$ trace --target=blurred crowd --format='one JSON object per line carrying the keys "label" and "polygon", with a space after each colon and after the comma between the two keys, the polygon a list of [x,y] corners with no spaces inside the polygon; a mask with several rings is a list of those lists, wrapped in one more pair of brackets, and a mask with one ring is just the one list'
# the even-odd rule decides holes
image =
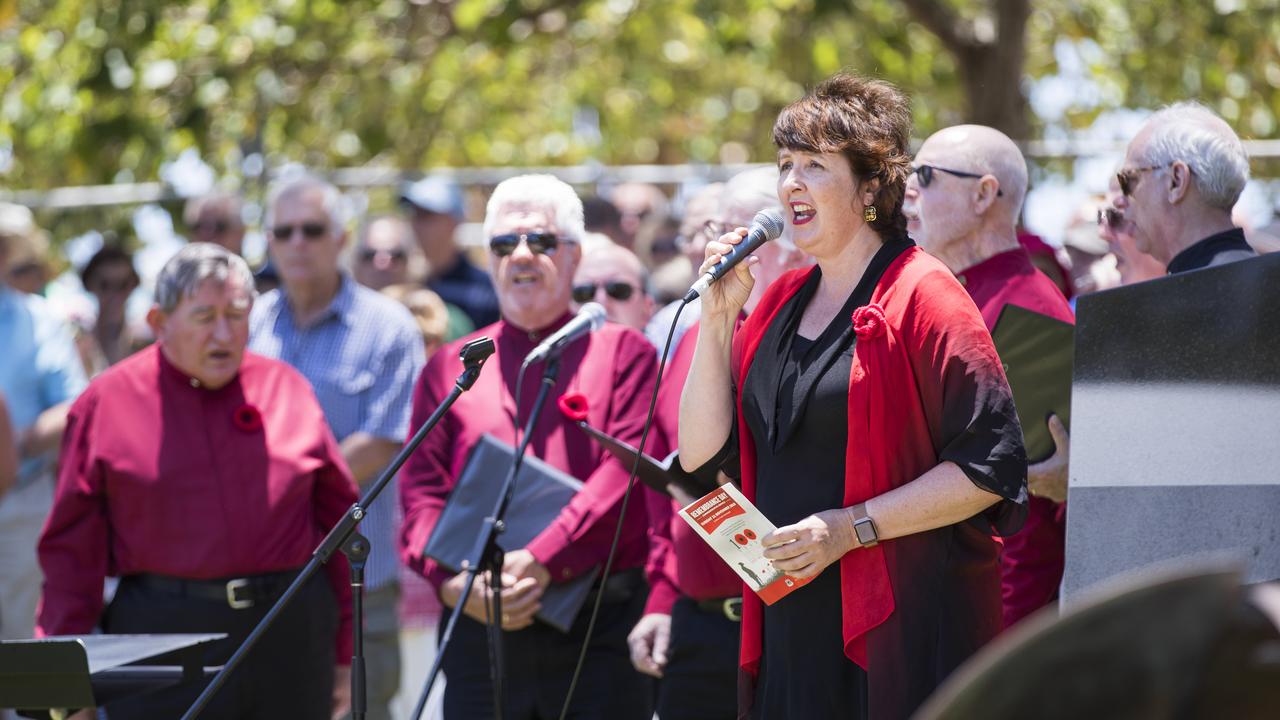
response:
{"label": "blurred crowd", "polygon": [[[36,547],[53,554],[58,528],[72,528],[76,514],[51,520],[59,446],[74,437],[90,448],[82,414],[68,412],[89,383],[121,363],[146,381],[140,359],[160,336],[176,348],[196,331],[234,339],[242,321],[248,352],[285,363],[305,378],[336,445],[334,461],[359,489],[373,481],[411,434],[415,405],[441,347],[511,316],[523,286],[544,281],[540,261],[561,263],[572,308],[594,301],[604,306],[610,321],[643,334],[655,356],[670,339],[673,356],[699,313],[695,304],[671,327],[681,298],[704,262],[705,246],[770,208],[783,213],[777,168],[765,165],[723,182],[676,188],[629,182],[581,196],[582,237],[568,238],[573,223],[555,215],[537,229],[520,225],[519,199],[489,204],[483,227],[511,224],[479,245],[467,242],[465,228],[475,222],[484,191],[434,176],[399,186],[394,211],[353,218],[341,189],[312,174],[282,178],[273,186],[260,229],[246,226],[245,199],[227,192],[189,199],[180,220],[187,240],[223,248],[227,255],[178,255],[158,277],[143,277],[131,238],[110,237],[81,265],[57,256],[61,244],[48,237],[27,207],[0,204],[0,494],[0,637],[27,638],[35,632],[89,631],[71,620],[74,610],[57,607],[60,578],[44,581]],[[1020,228],[1015,237],[1029,259],[1067,299],[1164,276],[1183,245],[1165,247],[1151,237],[1159,213],[1182,207],[1175,177],[1165,209],[1135,207],[1142,184],[1165,167],[1122,166],[1106,195],[1091,198],[1074,214],[1060,241],[1052,244]],[[365,588],[370,717],[389,717],[394,697],[411,702],[428,666],[441,609],[437,588],[406,566],[403,527],[412,503],[390,490],[375,503],[361,529],[373,544]],[[789,232],[760,250],[756,288],[813,261],[789,241]],[[240,296],[211,300],[208,311],[187,307],[205,280],[233,277],[241,265],[252,270],[252,286]],[[933,253],[919,195],[931,180],[917,168],[907,190],[908,223],[917,242]],[[629,650],[635,666],[659,676],[666,658],[654,655],[655,634],[648,629]],[[86,302],[50,303],[43,296],[63,266]],[[1247,242],[1259,253],[1280,249],[1280,226],[1242,227]],[[82,560],[92,582],[117,573],[128,560],[113,554]],[[251,229],[264,233],[269,252],[251,268],[238,260]],[[537,319],[517,325],[533,337],[563,312],[558,305],[538,316],[538,295],[522,308]],[[216,353],[179,368],[194,386],[211,381],[199,373],[221,361]],[[220,582],[225,574],[196,566],[170,574]],[[960,152],[946,162],[976,163],[973,179],[1001,173]],[[505,262],[529,262],[528,275],[492,276]],[[84,497],[109,495],[115,486],[85,482]],[[561,201],[535,194],[525,200],[540,209]],[[1043,497],[1065,498],[1065,474],[1060,488],[1043,491]],[[565,242],[576,246],[574,263],[563,261]],[[66,536],[65,547],[88,542],[88,536]],[[522,573],[550,564],[530,558]],[[165,281],[177,295],[164,307]],[[624,637],[639,616],[639,606],[622,631]],[[510,248],[494,243],[505,236],[515,237]],[[67,570],[49,554],[45,566]],[[78,448],[62,449],[64,466]],[[169,432],[162,424],[138,432]]]}

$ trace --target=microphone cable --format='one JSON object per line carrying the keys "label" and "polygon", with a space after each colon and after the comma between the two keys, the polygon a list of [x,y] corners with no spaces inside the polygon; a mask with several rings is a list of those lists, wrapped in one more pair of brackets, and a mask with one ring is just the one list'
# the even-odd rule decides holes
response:
{"label": "microphone cable", "polygon": [[691,300],[682,299],[670,326],[660,358],[656,377],[635,459],[629,475],[611,545],[599,580],[600,590],[596,595],[579,655],[559,718],[565,720],[585,661],[604,594],[603,589],[611,570],[618,549],[630,498],[637,479],[638,473],[656,409],[656,402],[672,339],[681,314]]}

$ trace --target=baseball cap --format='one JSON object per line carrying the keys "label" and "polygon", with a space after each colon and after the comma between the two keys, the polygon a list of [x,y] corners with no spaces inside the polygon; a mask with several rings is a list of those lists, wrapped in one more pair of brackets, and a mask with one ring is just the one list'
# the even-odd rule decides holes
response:
{"label": "baseball cap", "polygon": [[400,191],[400,201],[424,211],[453,216],[461,220],[465,215],[463,197],[460,189],[455,183],[439,177],[429,176],[415,182],[402,185]]}

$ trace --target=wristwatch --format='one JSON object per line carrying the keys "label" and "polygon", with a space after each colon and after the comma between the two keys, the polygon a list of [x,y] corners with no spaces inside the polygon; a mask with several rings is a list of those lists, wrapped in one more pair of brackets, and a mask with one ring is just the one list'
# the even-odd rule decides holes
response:
{"label": "wristwatch", "polygon": [[877,530],[873,520],[866,512],[865,504],[859,503],[851,508],[854,515],[853,528],[860,545],[865,548],[875,547],[879,539]]}

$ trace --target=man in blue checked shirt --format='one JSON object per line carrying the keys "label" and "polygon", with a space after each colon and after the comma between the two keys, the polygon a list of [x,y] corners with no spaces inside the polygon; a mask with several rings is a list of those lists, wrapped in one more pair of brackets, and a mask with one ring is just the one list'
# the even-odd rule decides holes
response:
{"label": "man in blue checked shirt", "polygon": [[[70,403],[86,385],[85,370],[75,349],[71,331],[42,298],[14,290],[0,281],[0,392],[7,405],[18,464],[14,486],[0,496],[0,639],[23,639],[32,637],[36,604],[40,594],[42,577],[36,554],[36,543],[52,502],[54,483],[52,471]],[[20,206],[0,202],[0,278],[4,277],[8,245],[26,235],[37,231],[29,210]]]}
{"label": "man in blue checked shirt", "polygon": [[[259,299],[252,310],[249,350],[290,363],[309,379],[356,481],[363,486],[373,481],[393,458],[407,436],[413,386],[425,362],[424,346],[412,317],[400,304],[360,285],[339,268],[339,257],[348,238],[343,198],[337,187],[316,178],[306,176],[282,181],[271,193],[266,224],[271,258],[282,284]],[[388,705],[398,689],[400,669],[398,634],[399,563],[395,538],[399,526],[397,492],[394,482],[372,504],[359,529],[372,543],[365,578],[364,632],[369,720],[390,718]],[[336,677],[335,693],[349,691],[349,680]]]}

